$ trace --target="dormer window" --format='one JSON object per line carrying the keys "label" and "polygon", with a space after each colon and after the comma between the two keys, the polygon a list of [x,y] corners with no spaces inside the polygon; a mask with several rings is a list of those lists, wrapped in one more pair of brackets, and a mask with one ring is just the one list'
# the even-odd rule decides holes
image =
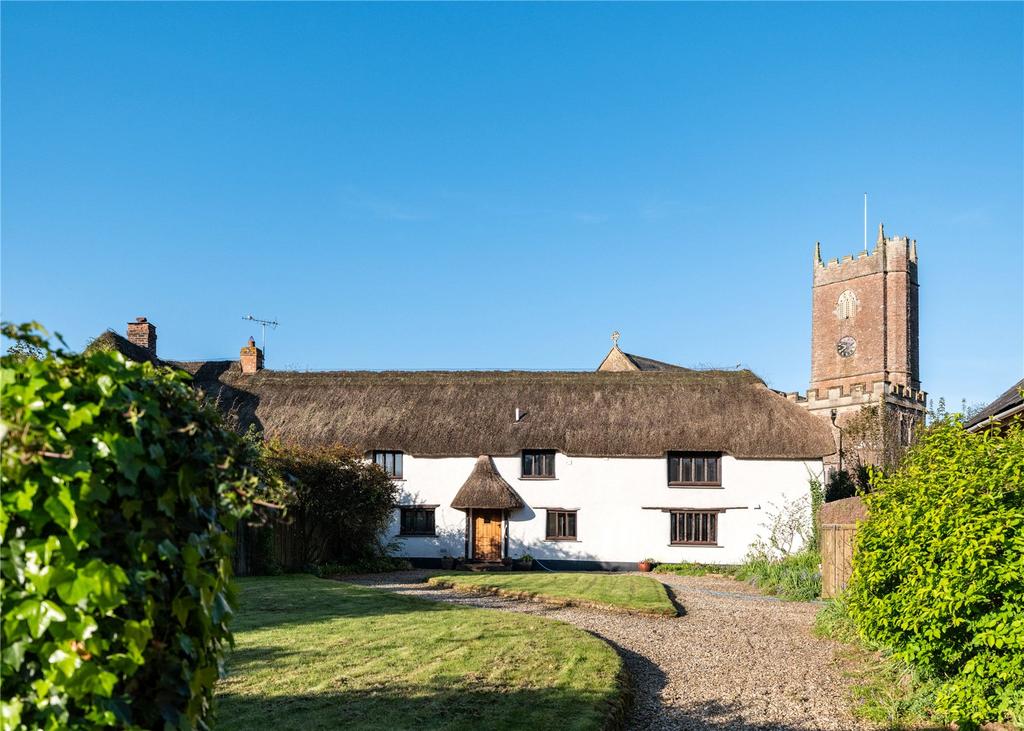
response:
{"label": "dormer window", "polygon": [[391,451],[375,450],[373,453],[373,461],[383,469],[388,475],[394,479],[403,479],[403,453],[400,451]]}
{"label": "dormer window", "polygon": [[522,479],[555,479],[555,450],[523,450],[521,474]]}
{"label": "dormer window", "polygon": [[717,453],[671,452],[668,456],[668,486],[721,486],[721,455]]}

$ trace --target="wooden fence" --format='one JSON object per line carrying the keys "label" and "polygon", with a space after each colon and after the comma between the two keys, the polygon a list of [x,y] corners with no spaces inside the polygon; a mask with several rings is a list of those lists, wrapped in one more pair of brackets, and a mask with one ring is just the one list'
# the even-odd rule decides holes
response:
{"label": "wooden fence", "polygon": [[867,512],[862,500],[858,496],[828,503],[822,506],[819,516],[820,526],[820,543],[823,598],[832,598],[846,589],[852,574],[854,545],[858,522],[867,519]]}
{"label": "wooden fence", "polygon": [[276,516],[262,516],[259,520],[239,522],[235,530],[234,569],[235,576],[248,576],[265,573],[269,564],[275,564],[282,569],[294,570],[301,569],[305,560],[304,533],[297,521],[278,520]]}

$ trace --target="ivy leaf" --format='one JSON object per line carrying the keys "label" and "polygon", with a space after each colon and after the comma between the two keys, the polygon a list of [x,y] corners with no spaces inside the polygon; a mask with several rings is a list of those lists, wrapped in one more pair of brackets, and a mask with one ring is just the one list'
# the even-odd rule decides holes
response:
{"label": "ivy leaf", "polygon": [[55,604],[48,600],[28,599],[21,603],[15,611],[14,615],[16,619],[26,620],[31,638],[39,638],[52,622],[63,622],[67,618],[65,612]]}

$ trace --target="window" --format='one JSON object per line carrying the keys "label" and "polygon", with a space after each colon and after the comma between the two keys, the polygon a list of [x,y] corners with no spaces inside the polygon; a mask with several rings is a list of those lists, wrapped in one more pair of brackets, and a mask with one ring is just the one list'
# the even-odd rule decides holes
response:
{"label": "window", "polygon": [[668,485],[673,486],[721,486],[721,458],[719,454],[713,453],[669,453],[668,460]]}
{"label": "window", "polygon": [[577,536],[577,511],[573,510],[557,510],[547,509],[547,540],[576,540]]}
{"label": "window", "polygon": [[851,319],[856,313],[858,302],[854,293],[850,290],[846,290],[838,298],[835,312],[839,320]]}
{"label": "window", "polygon": [[707,512],[685,511],[685,512],[670,512],[671,526],[671,543],[675,545],[717,545],[717,512]]}
{"label": "window", "polygon": [[400,535],[407,536],[435,536],[435,509],[431,507],[420,507],[408,508],[402,507],[400,511]]}
{"label": "window", "polygon": [[373,460],[378,465],[391,477],[397,479],[402,479],[403,471],[403,453],[399,451],[373,451]]}
{"label": "window", "polygon": [[525,479],[553,479],[555,475],[555,450],[524,450],[522,454],[522,462],[521,477]]}

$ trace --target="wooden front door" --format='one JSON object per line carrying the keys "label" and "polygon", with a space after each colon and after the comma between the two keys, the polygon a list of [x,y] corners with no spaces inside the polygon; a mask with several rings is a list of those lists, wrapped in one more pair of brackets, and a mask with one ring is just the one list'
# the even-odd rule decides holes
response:
{"label": "wooden front door", "polygon": [[497,561],[501,559],[501,549],[503,521],[503,511],[496,510],[473,509],[473,558],[478,560]]}

